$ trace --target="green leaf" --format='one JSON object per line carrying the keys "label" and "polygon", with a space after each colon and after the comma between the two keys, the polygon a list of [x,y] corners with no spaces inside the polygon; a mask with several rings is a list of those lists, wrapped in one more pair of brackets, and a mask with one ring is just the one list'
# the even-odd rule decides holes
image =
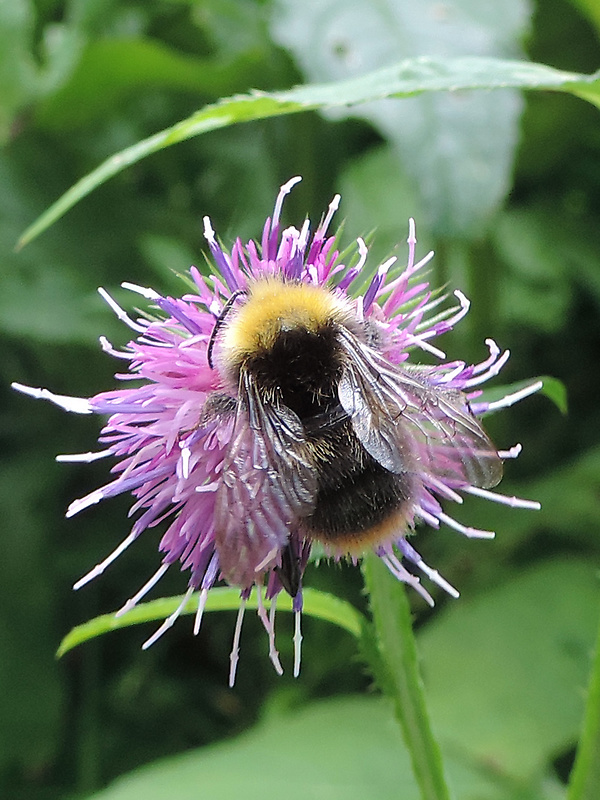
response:
{"label": "green leaf", "polygon": [[79,31],[60,23],[46,26],[38,52],[34,54],[34,43],[36,22],[34,4],[28,0],[4,0],[0,5],[0,144],[4,144],[11,137],[11,129],[18,114],[41,96],[56,90],[70,74],[76,63],[82,47],[82,37]]}
{"label": "green leaf", "polygon": [[569,785],[568,800],[596,800],[600,795],[600,760],[597,756],[600,752],[600,629],[596,645],[596,653],[588,691],[585,717],[575,763]]}
{"label": "green leaf", "polygon": [[595,566],[570,559],[546,563],[522,573],[509,582],[473,599],[464,598],[448,607],[423,631],[418,640],[430,712],[442,744],[463,755],[467,763],[493,766],[496,774],[525,779],[541,773],[553,757],[573,744],[578,734],[583,710],[583,692],[590,666],[590,655],[598,622],[600,603],[600,584]]}
{"label": "green leaf", "polygon": [[597,2],[597,0],[570,0],[571,4],[577,8],[578,8],[581,13],[588,18],[591,23],[595,26],[596,32],[600,34],[600,6]]}
{"label": "green leaf", "polygon": [[[60,657],[79,644],[111,631],[117,630],[150,621],[162,621],[175,611],[181,602],[182,596],[159,599],[141,604],[120,617],[110,614],[102,615],[72,629],[63,639],[56,655]],[[312,589],[304,589],[303,594],[303,613],[330,622],[343,628],[356,637],[360,637],[365,619],[352,605],[330,594]],[[238,610],[240,603],[239,590],[231,587],[218,587],[209,592],[205,608],[206,612],[215,611]],[[292,611],[292,599],[285,593],[278,598],[277,607],[278,611]],[[181,613],[183,615],[195,613],[198,601],[197,595],[191,598]],[[258,609],[255,590],[246,604],[248,609]],[[270,604],[268,600],[263,600],[267,609]]]}
{"label": "green leaf", "polygon": [[[73,214],[59,232],[58,228],[42,242],[36,242],[23,253],[12,253],[13,244],[26,219],[44,207],[64,178],[64,167],[56,163],[56,172],[60,174],[58,181],[52,167],[47,168],[48,147],[40,141],[36,145],[30,142],[25,153],[16,146],[0,150],[0,185],[4,188],[0,200],[0,250],[3,255],[0,273],[0,333],[32,343],[92,343],[96,351],[98,333],[121,336],[121,325],[111,313],[96,291],[98,283],[110,283],[108,265],[126,262],[133,269],[130,247],[130,232],[141,219],[138,195],[128,206],[125,193],[121,193],[119,211],[115,211],[115,204],[105,198],[84,225]],[[106,230],[111,230],[111,237],[106,237]]]}
{"label": "green leaf", "polygon": [[230,98],[201,109],[186,119],[114,155],[74,185],[24,232],[17,245],[21,247],[36,237],[76,203],[115,174],[155,152],[195,136],[241,122],[324,108],[357,104],[385,97],[404,97],[424,92],[456,90],[506,88],[539,89],[572,92],[600,106],[600,73],[590,76],[559,71],[543,65],[483,58],[464,58],[454,59],[416,58],[351,79],[329,84],[303,86],[283,92],[267,93],[259,92]]}
{"label": "green leaf", "polygon": [[412,766],[424,800],[443,800],[449,797],[439,746],[432,733],[418,664],[410,611],[404,585],[393,576],[379,557],[371,553],[363,558],[363,573],[373,616],[376,643],[379,656],[375,665],[380,670],[376,674],[382,687],[393,702],[396,716],[402,728],[405,742],[410,754]]}
{"label": "green leaf", "polygon": [[[490,528],[498,533],[493,545],[501,561],[507,562],[503,569],[523,558],[523,551],[529,555],[531,547],[550,541],[569,551],[590,553],[595,559],[599,549],[598,531],[598,476],[600,472],[600,446],[588,450],[567,461],[562,461],[556,456],[554,461],[545,465],[547,472],[537,479],[517,484],[508,477],[502,484],[504,494],[533,499],[541,503],[541,511],[518,511],[505,505],[487,503],[481,500],[469,503],[468,513],[461,514],[473,527]],[[498,567],[488,563],[487,568],[491,574],[497,575]],[[474,553],[471,558],[478,558]]]}
{"label": "green leaf", "polygon": [[3,774],[17,764],[32,773],[44,768],[59,748],[64,696],[60,670],[51,658],[52,640],[55,636],[55,587],[47,569],[47,562],[56,556],[48,536],[40,495],[40,486],[52,487],[54,480],[44,465],[29,451],[5,461],[0,470],[0,501],[3,517],[3,541],[5,550],[0,566],[0,682],[3,688],[0,698],[0,769]]}
{"label": "green leaf", "polygon": [[[505,0],[501,5],[470,0],[449,0],[436,12],[429,3],[409,3],[396,0],[307,0],[301,5],[293,0],[278,0],[273,28],[275,38],[293,54],[307,81],[317,82],[346,79],[395,62],[400,57],[428,56],[450,58],[475,55],[490,58],[522,55],[521,43],[528,27],[530,6],[527,0]],[[334,112],[334,117],[351,116],[367,119],[392,145],[396,159],[403,164],[426,213],[421,218],[436,236],[472,236],[482,233],[491,215],[504,199],[511,179],[514,154],[519,136],[519,123],[523,102],[517,91],[494,94],[467,95],[454,93],[430,94],[402,103],[379,102]]]}
{"label": "green leaf", "polygon": [[[271,715],[255,728],[232,740],[160,760],[117,779],[111,786],[93,795],[93,800],[197,800],[204,797],[220,800],[242,797],[246,800],[262,800],[266,797],[284,795],[286,800],[362,800],[366,798],[380,800],[422,800],[412,776],[410,763],[388,701],[378,698],[350,697],[325,701],[282,715]],[[530,787],[498,781],[492,770],[475,770],[467,768],[455,755],[448,754],[447,762],[453,779],[454,796],[463,800],[560,800],[560,793],[534,783]]]}
{"label": "green leaf", "polygon": [[487,402],[492,402],[512,394],[517,393],[538,382],[542,383],[542,387],[536,391],[544,395],[549,398],[564,415],[568,410],[567,389],[562,381],[556,378],[549,376],[537,376],[528,379],[515,382],[508,385],[500,386],[496,386],[486,389],[482,392],[481,399]]}
{"label": "green leaf", "polygon": [[32,37],[34,21],[31,3],[26,0],[13,0],[0,3],[0,143],[4,143],[9,137],[11,125],[17,112],[35,96],[37,84],[37,70],[30,48],[30,38]]}
{"label": "green leaf", "polygon": [[109,788],[94,795],[95,800],[131,800],[142,797],[146,800],[196,800],[200,797],[223,800],[239,797],[245,800],[262,800],[266,797],[283,797],[287,800],[306,800],[310,798],[326,798],[330,800],[364,800],[364,798],[418,800],[419,794],[412,777],[408,757],[403,747],[399,730],[385,702],[364,698],[352,698],[321,703],[285,716],[268,719],[263,724],[232,741],[164,760],[119,779]]}
{"label": "green leaf", "polygon": [[[399,264],[406,264],[407,250],[406,239],[408,231],[408,221],[410,217],[420,221],[424,216],[417,193],[389,143],[372,149],[352,159],[342,174],[338,185],[343,199],[344,229],[364,238],[372,230],[375,234],[370,242],[365,277],[392,255],[398,255]],[[424,227],[419,223],[417,228],[418,254],[423,255],[432,249],[432,242],[424,237]]]}
{"label": "green leaf", "polygon": [[42,126],[59,131],[90,123],[95,120],[108,117],[113,108],[136,92],[150,86],[217,96],[235,90],[241,71],[250,81],[257,62],[257,57],[242,56],[225,64],[211,59],[200,59],[179,52],[151,39],[124,39],[101,39],[90,44],[83,53],[77,67],[67,84],[38,107],[36,118]]}
{"label": "green leaf", "polygon": [[538,376],[534,381],[538,380],[542,381],[542,387],[539,392],[549,398],[563,414],[567,414],[568,410],[568,403],[567,390],[565,384],[560,380],[554,377],[548,376]]}
{"label": "green leaf", "polygon": [[[499,256],[508,268],[501,271],[499,289],[497,297],[501,315],[516,325],[532,325],[547,332],[556,332],[563,327],[572,299],[571,281],[574,274],[569,269],[570,255],[565,252],[562,222],[555,218],[551,220],[538,209],[511,209],[501,214],[493,234],[495,245]],[[572,249],[574,244],[572,235],[568,240],[568,246]]]}
{"label": "green leaf", "polygon": [[595,549],[598,549],[598,476],[600,472],[600,447],[594,447],[580,454],[572,460],[557,465],[550,474],[527,487],[527,492],[540,501],[542,505],[540,524],[545,528],[561,533],[571,540],[575,536],[579,542],[585,541]]}
{"label": "green leaf", "polygon": [[519,325],[531,324],[553,333],[559,331],[568,322],[568,314],[573,301],[574,284],[581,286],[598,300],[600,296],[600,274],[597,267],[600,242],[595,216],[565,211],[545,198],[527,202],[526,206],[509,209],[501,213],[492,235],[496,252],[508,269],[502,269],[498,294],[496,300],[504,317]]}

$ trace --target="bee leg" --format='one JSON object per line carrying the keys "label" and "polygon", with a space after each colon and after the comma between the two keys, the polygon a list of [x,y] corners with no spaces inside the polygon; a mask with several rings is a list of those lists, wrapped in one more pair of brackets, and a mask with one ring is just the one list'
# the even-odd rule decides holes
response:
{"label": "bee leg", "polygon": [[302,576],[301,569],[301,560],[289,540],[286,546],[281,552],[281,566],[275,567],[277,573],[283,587],[293,599],[298,593]]}

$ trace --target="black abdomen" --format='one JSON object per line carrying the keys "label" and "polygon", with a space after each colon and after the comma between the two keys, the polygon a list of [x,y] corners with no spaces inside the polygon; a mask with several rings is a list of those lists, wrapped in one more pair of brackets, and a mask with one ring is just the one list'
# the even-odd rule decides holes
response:
{"label": "black abdomen", "polygon": [[413,477],[407,473],[391,473],[379,464],[364,448],[355,434],[350,420],[339,404],[338,390],[343,364],[336,324],[322,326],[316,333],[298,327],[280,331],[273,346],[263,353],[255,353],[244,365],[254,376],[263,393],[265,402],[285,405],[297,414],[305,429],[309,454],[317,477],[317,494],[313,512],[302,520],[302,526],[307,535],[324,543],[343,548],[350,544],[358,544],[372,531],[399,511],[406,509],[410,498],[414,497]]}
{"label": "black abdomen", "polygon": [[318,489],[315,508],[311,515],[303,520],[303,526],[308,534],[324,543],[335,544],[354,540],[358,543],[368,532],[380,525],[397,512],[403,509],[414,495],[411,476],[406,473],[397,474],[389,472],[367,453],[354,433],[349,419],[346,415],[341,421],[309,439],[314,450]]}

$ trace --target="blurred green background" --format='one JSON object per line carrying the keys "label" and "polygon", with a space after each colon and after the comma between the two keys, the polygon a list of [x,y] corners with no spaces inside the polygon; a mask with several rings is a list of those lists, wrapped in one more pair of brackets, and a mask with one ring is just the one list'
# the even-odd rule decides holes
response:
{"label": "blurred green background", "polygon": [[[99,350],[99,334],[122,346],[129,338],[95,291],[100,284],[131,309],[133,302],[118,286],[125,279],[171,294],[182,290],[176,273],[203,262],[202,216],[208,214],[224,242],[259,236],[280,184],[296,173],[305,177],[286,202],[285,221],[299,225],[307,212],[315,223],[335,192],[341,192],[345,243],[376,230],[370,265],[394,252],[406,259],[407,217],[416,217],[420,255],[435,247],[432,281],[463,289],[473,302],[471,315],[443,345],[451,358],[482,359],[488,335],[513,352],[502,383],[551,374],[566,384],[570,413],[565,417],[544,397],[533,397],[488,423],[499,448],[523,442],[523,456],[508,465],[502,491],[541,500],[541,513],[512,510],[473,499],[456,512],[462,522],[499,531],[495,542],[468,542],[452,531],[420,531],[417,548],[463,595],[458,602],[441,597],[432,614],[417,597],[414,608],[434,722],[451,757],[457,786],[470,769],[483,783],[466,782],[459,798],[558,798],[572,762],[598,612],[600,425],[598,350],[600,343],[600,120],[597,109],[566,95],[483,92],[436,95],[254,122],[207,134],[154,155],[110,180],[20,253],[13,250],[17,237],[56,197],[105,158],[225,95],[334,80],[417,55],[476,55],[530,59],[568,70],[592,73],[600,63],[600,16],[595,0],[458,0],[450,2],[303,0],[0,0],[0,205],[1,467],[2,557],[0,561],[0,797],[39,800],[85,796],[136,766],[233,736],[263,719],[265,764],[251,751],[191,771],[189,781],[212,797],[239,796],[210,783],[236,772],[248,798],[260,772],[287,798],[339,796],[294,792],[301,770],[318,769],[300,746],[317,729],[334,760],[350,730],[375,732],[370,746],[393,776],[397,731],[382,734],[381,707],[369,698],[342,700],[369,691],[372,683],[348,633],[306,618],[302,675],[277,677],[270,668],[264,631],[251,614],[246,621],[236,687],[226,688],[234,614],[208,614],[196,639],[186,618],[147,653],[138,649],[147,632],[136,628],[94,641],[55,661],[55,648],[73,625],[119,607],[156,568],[159,532],[149,532],[99,580],[73,594],[71,584],[115,547],[128,530],[126,497],[111,501],[67,522],[63,516],[68,503],[106,481],[106,464],[58,465],[55,454],[93,450],[100,420],[73,416],[10,391],[11,380],[83,397],[111,387],[120,365]],[[365,608],[360,572],[343,564],[309,566],[305,584],[329,590]],[[308,703],[335,697],[343,704],[302,727]],[[281,615],[278,642],[285,663],[291,660],[291,623]],[[276,757],[287,730],[298,757],[291,767]],[[183,592],[187,578],[173,572],[161,584],[162,594]],[[150,797],[147,787],[118,797]]]}

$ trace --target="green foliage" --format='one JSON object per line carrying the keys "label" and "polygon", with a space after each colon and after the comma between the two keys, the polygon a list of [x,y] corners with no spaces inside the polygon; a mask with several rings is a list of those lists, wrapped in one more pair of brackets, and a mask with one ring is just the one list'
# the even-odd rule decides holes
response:
{"label": "green foliage", "polygon": [[[18,243],[19,248],[31,241],[92,190],[123,170],[155,152],[193,137],[243,122],[325,108],[366,103],[375,99],[406,97],[432,92],[498,88],[547,89],[572,92],[600,105],[600,77],[565,73],[539,65],[480,58],[438,59],[420,57],[352,79],[329,84],[299,87],[284,92],[264,93],[255,92],[249,96],[237,96],[199,110],[186,119],[114,155],[77,183],[23,234]],[[454,183],[458,183],[458,176],[445,176],[437,171],[440,185],[446,184],[447,191],[439,198],[423,198],[434,208],[440,206],[441,219],[429,221],[436,233],[460,235],[476,233],[488,214],[482,199],[490,195],[490,186],[484,184],[473,194],[468,184],[466,190],[461,186],[461,191],[467,204],[458,220],[445,220],[441,208],[457,207]],[[499,154],[499,141],[490,138],[488,128],[480,139],[486,143],[486,149],[477,156],[481,163],[472,165],[474,172],[488,174],[490,158],[492,165],[500,160],[499,171],[491,174],[489,179],[498,192],[498,184],[504,189],[508,165]],[[466,140],[466,147],[471,154],[472,143],[460,127],[450,134],[457,140]],[[508,142],[502,143],[513,152],[517,137],[508,135]],[[473,121],[466,112],[461,118],[471,132]],[[436,161],[429,147],[427,162]],[[448,135],[442,114],[435,114],[442,117],[440,124]],[[506,109],[501,109],[502,118],[506,118]],[[485,213],[480,219],[482,206]]]}
{"label": "green foliage", "polygon": [[[418,637],[428,702],[442,746],[454,794],[462,800],[509,800],[559,797],[558,789],[547,771],[547,754],[559,752],[576,740],[583,709],[583,691],[591,659],[589,648],[599,619],[600,586],[592,568],[585,563],[564,559],[543,564],[474,599],[464,599],[447,607]],[[170,796],[191,797],[200,782],[210,797],[225,798],[236,795],[244,785],[249,798],[277,788],[293,770],[292,764],[309,764],[311,769],[297,770],[287,792],[291,798],[312,797],[319,787],[327,786],[330,797],[376,796],[383,798],[402,796],[418,798],[407,756],[403,756],[398,730],[393,727],[391,709],[379,701],[351,698],[266,717],[262,724],[236,741],[169,759],[116,782],[110,789],[93,796],[99,800],[125,800],[142,796],[163,800]],[[375,589],[389,578],[384,572],[370,586]],[[545,609],[546,625],[539,625],[539,607]],[[378,569],[376,560],[367,566],[367,574]],[[396,662],[390,661],[385,668],[393,670]]]}
{"label": "green foliage", "polygon": [[416,646],[412,632],[412,620],[405,587],[391,575],[386,566],[374,553],[369,553],[364,558],[362,567],[374,623],[374,644],[377,650],[376,656],[368,661],[379,685],[389,697],[394,698],[394,710],[404,734],[405,742],[410,744],[409,750],[414,774],[420,788],[423,800],[450,797],[439,747],[431,731],[429,717],[420,676]]}
{"label": "green foliage", "polygon": [[588,690],[588,699],[584,723],[576,760],[569,785],[568,798],[572,800],[593,800],[600,782],[600,764],[597,757],[600,746],[600,635],[596,644],[595,660]]}
{"label": "green foliage", "polygon": [[[81,625],[69,632],[60,645],[57,655],[61,657],[74,647],[108,632],[152,621],[162,621],[172,614],[178,607],[183,597],[161,599],[141,604],[118,618],[114,613],[100,616]],[[332,595],[307,588],[303,594],[303,614],[336,624],[358,638],[361,634],[364,621],[360,613],[349,604]],[[217,611],[236,611],[239,606],[239,590],[229,587],[217,587],[209,593],[205,608],[206,612]],[[198,599],[196,595],[182,609],[182,616],[196,612]],[[292,601],[288,595],[278,601],[278,611],[292,611]],[[255,589],[253,595],[248,599],[247,608],[257,610],[258,606]],[[269,608],[271,603],[263,599],[263,603]]]}
{"label": "green foliage", "polygon": [[[401,3],[388,0],[376,4],[343,0],[313,1],[304,4],[283,0],[275,17],[274,38],[291,50],[309,81],[318,83],[357,75],[407,59],[415,60],[407,70],[423,85],[436,86],[435,64],[421,64],[424,55],[446,60],[477,56],[483,59],[482,68],[487,85],[495,85],[501,74],[492,60],[485,68],[485,58],[514,58],[522,56],[520,42],[529,24],[528,0],[509,0],[503,4],[463,2],[436,8],[427,3]],[[475,94],[465,93],[458,73],[452,82],[452,92],[435,93],[404,103],[378,103],[354,108],[352,114],[369,121],[401,156],[425,212],[419,219],[439,235],[475,235],[485,228],[488,219],[503,201],[510,178],[523,100],[517,92]],[[469,80],[475,75],[468,66]]]}
{"label": "green foliage", "polygon": [[[581,722],[585,688],[591,663],[590,647],[600,618],[600,584],[594,567],[583,562],[556,559],[530,569],[480,597],[464,598],[448,607],[423,632],[420,641],[427,695],[435,726],[441,739],[463,753],[472,763],[492,764],[499,775],[522,780],[544,773],[549,753],[559,753],[575,743]],[[544,612],[545,624],[540,625],[539,608]]]}
{"label": "green foliage", "polygon": [[152,800],[163,800],[170,796],[185,800],[198,798],[198,787],[214,800],[225,800],[242,795],[250,800],[261,800],[269,793],[277,794],[283,791],[290,800],[324,796],[333,800],[361,800],[365,797],[395,798],[400,791],[406,800],[415,800],[419,797],[407,757],[403,757],[400,734],[385,703],[364,698],[330,701],[298,711],[294,714],[269,718],[251,732],[233,742],[178,756],[126,777],[105,791],[94,796],[101,800],[125,800],[142,797]]}
{"label": "green foliage", "polygon": [[[598,615],[598,496],[600,409],[597,359],[600,294],[599,21],[596,0],[406,2],[237,0],[7,0],[0,4],[0,292],[3,557],[0,572],[0,795],[22,800],[87,796],[114,781],[98,798],[264,795],[418,797],[390,707],[375,698],[355,697],[371,685],[353,637],[330,621],[362,631],[362,654],[373,661],[381,644],[365,636],[362,613],[367,613],[358,571],[347,565],[309,566],[307,604],[337,595],[305,616],[301,679],[271,674],[262,625],[248,614],[236,688],[226,687],[234,614],[206,614],[200,636],[192,638],[188,617],[147,653],[138,653],[139,630],[109,634],[54,660],[56,646],[71,629],[92,617],[114,625],[105,612],[118,607],[157,569],[159,532],[149,532],[98,581],[73,596],[70,585],[123,539],[128,529],[126,501],[91,509],[78,521],[61,519],[68,502],[106,481],[106,463],[82,467],[53,464],[55,453],[93,450],[99,421],[71,417],[8,391],[10,381],[47,386],[60,393],[88,395],[112,387],[116,364],[96,346],[103,333],[118,347],[129,337],[95,293],[100,284],[125,305],[124,279],[176,294],[189,263],[204,264],[201,217],[208,213],[224,242],[259,235],[279,185],[296,173],[305,178],[286,203],[286,223],[318,218],[335,192],[342,192],[343,248],[374,231],[370,268],[393,252],[405,260],[408,216],[416,217],[420,255],[435,247],[431,282],[465,290],[473,304],[468,318],[442,345],[451,358],[481,358],[489,335],[513,353],[498,383],[517,387],[542,374],[545,394],[488,419],[490,432],[503,449],[521,440],[524,454],[507,468],[502,492],[541,500],[542,512],[520,511],[474,498],[455,512],[462,522],[498,531],[495,542],[466,541],[451,531],[417,531],[418,549],[463,595],[429,612],[418,598],[411,599],[430,711],[454,795],[461,800],[557,800],[563,796],[582,717]],[[279,614],[278,644],[284,665],[292,663],[291,616]],[[186,576],[168,574],[161,591],[180,596]],[[596,796],[582,778],[569,800]],[[592,744],[597,731],[592,707],[585,726]],[[157,763],[122,779],[117,776],[156,759]],[[16,253],[15,244],[26,229],[28,244]],[[138,614],[158,615],[150,605]]]}

